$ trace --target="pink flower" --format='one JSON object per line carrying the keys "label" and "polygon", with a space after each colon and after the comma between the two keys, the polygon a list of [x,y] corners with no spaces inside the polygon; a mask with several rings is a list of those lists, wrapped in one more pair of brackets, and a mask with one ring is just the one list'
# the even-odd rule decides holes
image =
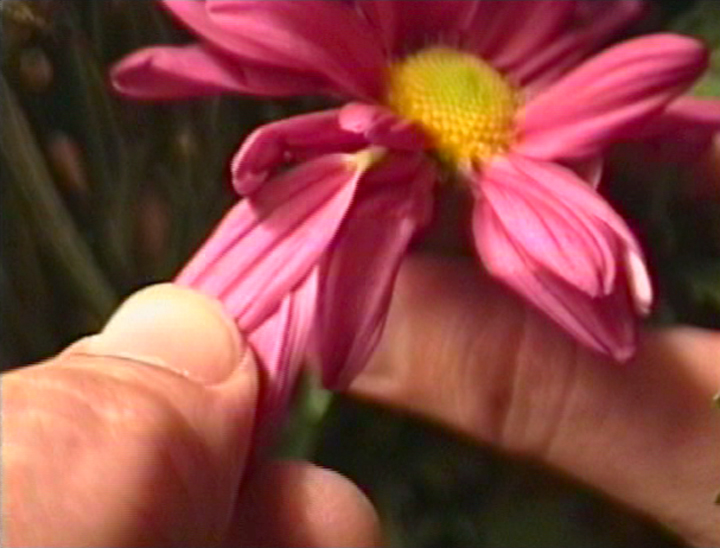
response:
{"label": "pink flower", "polygon": [[586,346],[624,361],[634,352],[637,314],[648,313],[653,294],[641,250],[627,225],[596,192],[605,148],[616,141],[655,135],[685,105],[679,97],[707,67],[707,51],[697,41],[676,34],[657,34],[629,40],[583,61],[640,14],[640,2],[628,0],[598,3],[573,1],[418,1],[226,0],[164,1],[165,8],[201,38],[189,46],[147,48],[124,59],[112,72],[116,88],[127,95],[148,99],[166,99],[224,93],[282,96],[317,94],[353,101],[340,108],[291,118],[262,127],[248,138],[232,162],[233,186],[247,198],[234,208],[177,280],[220,298],[249,337],[268,372],[273,404],[283,400],[304,355],[319,364],[327,385],[344,386],[363,367],[382,330],[395,275],[409,243],[430,218],[434,187],[440,180],[438,166],[452,170],[452,183],[465,186],[475,198],[473,229],[478,255],[488,271],[549,316]]}

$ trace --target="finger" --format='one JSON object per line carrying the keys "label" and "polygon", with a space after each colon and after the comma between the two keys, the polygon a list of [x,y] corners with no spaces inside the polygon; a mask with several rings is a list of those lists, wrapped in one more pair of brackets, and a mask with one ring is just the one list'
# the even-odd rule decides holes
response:
{"label": "finger", "polygon": [[[100,334],[81,341],[64,352],[64,357],[86,355],[125,360],[141,367],[120,367],[114,374],[139,377],[150,383],[161,383],[155,387],[189,418],[218,457],[236,463],[243,463],[251,443],[258,392],[257,372],[250,347],[240,338],[237,328],[218,302],[193,291],[170,284],[162,284],[145,289],[132,296],[117,311]],[[203,389],[196,392],[202,400],[202,405],[187,395],[189,386]],[[169,376],[162,372],[175,373]]]}
{"label": "finger", "polygon": [[720,334],[688,328],[646,333],[642,338],[636,359],[624,366],[579,348],[565,334],[541,316],[526,308],[513,296],[480,275],[474,263],[418,257],[403,266],[384,337],[373,362],[350,389],[355,395],[410,410],[501,448],[539,458],[668,523],[689,539],[720,542],[720,525],[711,502],[720,483],[720,416],[709,403],[720,384]]}
{"label": "finger", "polygon": [[365,547],[382,545],[378,518],[369,501],[355,485],[339,474],[308,463],[287,461],[266,464],[253,473],[244,486],[237,504],[237,511],[225,546],[232,547],[276,548]]}
{"label": "finger", "polygon": [[[171,535],[187,540],[217,537],[226,530],[235,496],[251,449],[258,392],[257,373],[251,353],[217,303],[189,290],[170,285],[160,285],[141,291],[124,303],[100,334],[81,341],[41,368],[40,375],[64,375],[64,383],[88,387],[81,396],[119,440],[125,436],[129,453],[126,469],[141,471],[149,463],[159,468],[150,472],[163,487],[149,494],[150,485],[134,475],[128,487],[128,497],[147,498],[164,502],[151,510],[156,515],[161,510]],[[144,439],[145,456],[131,447],[137,437]],[[174,465],[161,464],[163,457],[170,459]]]}
{"label": "finger", "polygon": [[501,287],[480,274],[479,269],[472,260],[433,258],[429,256],[415,256],[406,261],[400,272],[383,337],[371,362],[351,386],[351,394],[402,408],[417,413],[487,442],[499,444],[511,390],[511,371],[527,316],[526,311],[516,299]]}

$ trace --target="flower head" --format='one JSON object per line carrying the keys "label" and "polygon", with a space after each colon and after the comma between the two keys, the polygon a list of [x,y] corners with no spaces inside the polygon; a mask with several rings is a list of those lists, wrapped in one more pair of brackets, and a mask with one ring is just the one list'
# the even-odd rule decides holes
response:
{"label": "flower head", "polygon": [[399,262],[413,236],[428,222],[439,171],[449,169],[474,198],[473,231],[478,256],[489,272],[532,303],[585,345],[624,361],[634,352],[636,314],[648,313],[653,294],[641,250],[630,229],[597,192],[604,148],[616,141],[637,138],[656,130],[707,65],[706,49],[694,39],[668,33],[631,39],[585,60],[640,14],[642,4],[635,0],[615,0],[603,3],[570,0],[434,1],[371,0],[343,1],[164,0],[163,5],[200,38],[188,46],[145,48],[122,61],[113,72],[115,86],[126,95],[158,99],[229,93],[281,96],[321,94],[350,101],[343,107],[279,121],[259,129],[245,141],[232,163],[233,184],[244,197],[178,279],[219,297],[250,336],[273,378],[288,378],[308,352],[319,362],[328,385],[346,384],[364,364],[381,331]]}

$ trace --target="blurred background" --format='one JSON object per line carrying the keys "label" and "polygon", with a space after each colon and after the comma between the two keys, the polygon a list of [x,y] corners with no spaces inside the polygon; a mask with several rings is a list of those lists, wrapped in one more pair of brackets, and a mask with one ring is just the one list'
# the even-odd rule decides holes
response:
{"label": "blurred background", "polygon": [[[244,136],[267,121],[321,107],[316,98],[277,102],[231,97],[158,104],[123,100],[112,93],[107,82],[107,68],[120,57],[146,44],[183,42],[189,39],[151,0],[0,0],[2,54],[0,170],[0,367],[4,370],[49,356],[81,335],[98,330],[124,296],[147,284],[170,279],[234,200],[226,175],[228,161]],[[674,547],[682,544],[656,526],[588,490],[529,463],[515,461],[416,420],[328,394],[305,381],[279,453],[304,456],[347,474],[365,489],[382,513],[391,547],[539,547],[565,545],[589,547]],[[650,176],[632,162],[638,151],[615,150],[605,193],[636,229],[647,249],[660,296],[652,323],[681,323],[720,328],[720,182],[708,175],[707,160],[690,167],[669,162]],[[656,0],[635,33],[667,28],[704,37],[713,48],[712,69],[695,92],[720,96],[720,1],[706,0],[678,2]]]}

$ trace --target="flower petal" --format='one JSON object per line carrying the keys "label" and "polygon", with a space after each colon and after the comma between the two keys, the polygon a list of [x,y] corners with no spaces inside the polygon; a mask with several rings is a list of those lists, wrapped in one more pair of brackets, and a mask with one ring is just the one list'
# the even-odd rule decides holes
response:
{"label": "flower petal", "polygon": [[475,15],[471,28],[472,32],[466,45],[467,49],[490,61],[496,67],[506,70],[523,62],[551,44],[569,24],[576,9],[577,0],[567,0],[552,2],[543,2],[520,0],[496,0],[479,2],[484,5]]}
{"label": "flower petal", "polygon": [[276,433],[281,425],[284,412],[287,407],[309,345],[317,303],[318,283],[318,270],[316,266],[296,288],[283,299],[274,313],[265,320],[252,332],[247,333],[248,341],[253,349],[264,374],[263,387],[258,415],[260,436],[269,437]]}
{"label": "flower petal", "polygon": [[172,99],[211,95],[219,93],[235,93],[277,97],[315,93],[325,85],[311,77],[247,63],[240,65],[220,53],[200,43],[182,47],[153,47],[144,49],[128,56],[113,67],[111,76],[115,89],[126,95],[146,99]]}
{"label": "flower petal", "polygon": [[[491,162],[475,185],[482,198],[492,209],[497,220],[525,255],[544,270],[571,286],[593,298],[608,296],[615,286],[618,274],[627,271],[629,266],[637,280],[632,283],[640,289],[637,298],[644,313],[650,303],[645,301],[652,298],[644,292],[650,285],[646,271],[637,268],[638,263],[643,264],[641,250],[626,224],[598,194],[570,170],[557,165],[526,159],[515,155]],[[632,265],[627,264],[633,256]]]}
{"label": "flower petal", "polygon": [[416,151],[426,149],[429,145],[425,132],[418,126],[410,121],[399,118],[394,112],[384,107],[362,103],[350,103],[342,108],[339,114],[339,124],[344,130],[361,135],[370,143],[396,150]]}
{"label": "flower petal", "polygon": [[418,1],[396,0],[359,0],[355,2],[388,44],[388,37],[392,37],[392,51],[397,55],[405,55],[426,45],[440,43],[456,47],[461,41],[461,36],[478,4],[482,4],[486,2],[470,2],[466,0],[428,0]]}
{"label": "flower petal", "polygon": [[610,355],[620,362],[630,358],[635,350],[636,338],[636,321],[630,305],[630,300],[623,279],[619,278],[615,290],[607,296],[595,299],[580,291],[545,269],[542,264],[537,264],[513,238],[488,202],[478,202],[474,216],[474,231],[477,250],[488,271],[557,323],[582,344],[599,352]]}
{"label": "flower petal", "polygon": [[677,132],[690,131],[706,131],[711,133],[720,132],[720,98],[688,97],[679,98],[670,104],[661,115],[653,119],[644,127],[640,137],[642,138],[665,135],[673,135],[680,140],[681,136]]}
{"label": "flower petal", "polygon": [[665,106],[691,85],[707,65],[707,51],[700,43],[693,39],[676,35],[664,34],[638,38],[614,47],[592,59],[566,76],[528,104],[521,113],[519,123],[520,141],[516,150],[525,155],[542,159],[577,159],[595,155],[614,140],[631,137],[648,119],[662,111]]}
{"label": "flower petal", "polygon": [[246,196],[251,194],[264,182],[290,163],[302,161],[324,154],[340,152],[352,152],[367,146],[368,142],[362,135],[341,129],[338,117],[341,110],[335,109],[292,117],[265,125],[253,132],[245,141],[231,163],[233,186],[240,195]]}
{"label": "flower petal", "polygon": [[584,181],[588,183],[593,189],[597,189],[602,181],[604,170],[604,166],[605,162],[603,157],[598,155],[587,159],[569,163],[568,167]]}
{"label": "flower petal", "polygon": [[[609,234],[605,224],[584,211],[582,202],[564,201],[564,186],[585,184],[579,180],[574,180],[568,171],[560,181],[560,185],[545,197],[546,187],[552,187],[555,180],[554,173],[543,172],[541,176],[549,180],[540,182],[534,180],[512,162],[502,160],[491,163],[476,184],[485,201],[490,205],[505,229],[534,261],[575,287],[593,297],[597,297],[606,293],[614,286],[617,270],[616,257],[618,253],[616,238]],[[583,200],[600,198],[582,196]]]}
{"label": "flower petal", "polygon": [[176,19],[204,40],[229,53],[241,51],[243,43],[235,35],[216,25],[209,17],[205,0],[160,0],[162,6],[168,10]]}
{"label": "flower petal", "polygon": [[348,155],[338,154],[318,158],[300,166],[270,181],[250,198],[242,201],[232,209],[209,239],[177,278],[177,282],[194,288],[221,300],[244,332],[252,332],[272,313],[279,303],[316,265],[334,237],[352,201],[358,180],[366,167]]}
{"label": "flower petal", "polygon": [[576,3],[576,11],[573,24],[555,39],[529,56],[507,68],[513,80],[523,85],[526,89],[526,93],[533,95],[546,87],[576,66],[589,55],[596,51],[642,16],[647,6],[642,0],[605,0],[601,2],[583,0]]}
{"label": "flower petal", "polygon": [[370,189],[358,197],[322,266],[322,278],[315,332],[315,347],[325,386],[334,389],[346,387],[366,364],[382,332],[388,309],[395,280],[401,261],[412,238],[429,220],[433,201],[432,189],[436,176],[431,164],[418,155],[405,155],[386,160],[363,180]]}
{"label": "flower petal", "polygon": [[713,143],[714,138],[720,133],[720,99],[713,98],[687,97],[681,97],[675,101],[661,114],[650,121],[635,138],[650,146],[653,153],[663,160],[685,163],[695,163],[698,158],[708,153]]}
{"label": "flower petal", "polygon": [[380,38],[384,49],[385,54],[389,59],[394,52],[396,45],[397,31],[395,2],[385,0],[361,0],[355,3],[355,7],[360,10],[368,22]]}
{"label": "flower petal", "polygon": [[209,17],[224,32],[230,33],[241,46],[235,46],[235,53],[245,58],[305,73],[323,75],[343,94],[367,100],[378,99],[382,96],[385,58],[371,27],[348,6],[341,2],[330,2],[319,0],[272,0],[206,0]]}

